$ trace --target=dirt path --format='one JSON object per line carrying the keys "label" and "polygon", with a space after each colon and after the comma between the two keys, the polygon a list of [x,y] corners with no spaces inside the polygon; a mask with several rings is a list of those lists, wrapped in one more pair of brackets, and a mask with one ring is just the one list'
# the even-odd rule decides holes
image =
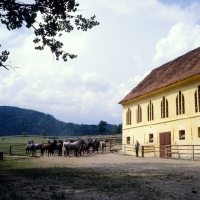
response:
{"label": "dirt path", "polygon": [[[34,195],[30,187],[22,192],[23,187],[30,179],[32,184],[35,183],[34,188],[35,193],[40,193],[40,197],[44,199],[117,199],[182,199],[200,199],[200,161],[179,160],[152,158],[145,158],[130,156],[126,156],[113,153],[107,153],[105,154],[92,154],[87,157],[83,156],[78,158],[72,157],[45,157],[28,159],[31,163],[31,167],[24,171],[20,170],[3,171],[3,176],[0,175],[1,179],[6,178],[14,185],[21,189],[21,193],[17,190],[15,190],[15,197],[20,196],[22,200],[23,197],[35,199],[40,199],[36,195],[35,198],[31,197]],[[22,164],[26,161],[17,161]],[[25,195],[27,194],[27,190],[29,190],[29,196]],[[0,191],[1,192],[5,192],[5,188]],[[44,182],[47,176],[48,181]],[[16,179],[21,180],[20,182]],[[13,176],[15,177],[13,181]]]}

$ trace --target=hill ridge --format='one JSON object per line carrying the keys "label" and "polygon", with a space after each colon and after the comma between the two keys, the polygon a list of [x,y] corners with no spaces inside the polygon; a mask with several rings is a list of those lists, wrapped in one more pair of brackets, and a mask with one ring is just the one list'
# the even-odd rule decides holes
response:
{"label": "hill ridge", "polygon": [[[93,135],[100,134],[97,128],[97,125],[77,124],[76,124],[69,122],[70,123],[63,122],[57,119],[53,116],[49,114],[46,114],[42,112],[29,109],[22,108],[11,106],[0,106],[0,136],[13,135],[21,135],[23,131],[24,132],[25,132],[29,135],[40,135],[42,130],[45,130],[47,135],[52,136],[62,136],[67,135],[71,136],[82,135]],[[107,133],[105,134],[110,134],[112,133],[112,129],[114,125],[108,125],[107,128]]]}

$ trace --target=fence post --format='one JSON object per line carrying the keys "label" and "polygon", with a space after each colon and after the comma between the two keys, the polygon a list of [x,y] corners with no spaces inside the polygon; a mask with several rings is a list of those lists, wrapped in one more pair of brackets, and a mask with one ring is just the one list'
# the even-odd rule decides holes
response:
{"label": "fence post", "polygon": [[194,145],[192,145],[192,160],[194,160]]}
{"label": "fence post", "polygon": [[178,154],[178,159],[180,159],[180,156],[178,144],[177,146],[178,152],[177,150]]}
{"label": "fence post", "polygon": [[12,155],[12,146],[10,144],[10,155]]}
{"label": "fence post", "polygon": [[165,159],[169,158],[167,156],[167,146],[165,146]]}
{"label": "fence post", "polygon": [[124,146],[124,155],[126,155],[126,143]]}
{"label": "fence post", "polygon": [[144,146],[142,146],[142,157],[144,157]]}
{"label": "fence post", "polygon": [[154,145],[154,157],[156,157],[156,147]]}
{"label": "fence post", "polygon": [[109,146],[110,149],[110,153],[111,151],[111,141],[110,144],[110,148]]}
{"label": "fence post", "polygon": [[0,160],[3,160],[3,152],[0,152]]}

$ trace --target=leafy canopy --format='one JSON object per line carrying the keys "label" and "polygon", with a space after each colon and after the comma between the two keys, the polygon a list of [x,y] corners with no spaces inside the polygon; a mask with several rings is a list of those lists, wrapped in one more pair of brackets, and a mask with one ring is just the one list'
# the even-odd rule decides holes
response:
{"label": "leafy canopy", "polygon": [[106,122],[102,120],[101,120],[98,125],[98,130],[101,134],[105,132],[106,132],[106,130],[107,122]]}
{"label": "leafy canopy", "polygon": [[[55,55],[57,61],[62,55],[62,60],[67,61],[68,57],[72,59],[77,57],[77,55],[65,52],[62,48],[63,48],[63,43],[56,39],[57,37],[61,37],[63,32],[69,33],[75,28],[78,30],[86,31],[99,24],[95,19],[95,15],[88,19],[84,18],[81,14],[76,15],[79,4],[74,1],[76,0],[34,0],[34,3],[30,4],[26,4],[20,1],[14,0],[0,0],[0,17],[1,23],[5,25],[9,31],[16,29],[22,28],[24,26],[27,28],[33,28],[36,38],[32,41],[36,44],[35,49],[39,50],[43,50],[45,46],[49,47],[53,55]],[[2,51],[2,55],[0,55],[0,66],[8,69],[5,63],[9,56],[9,52],[5,50],[6,51]],[[37,15],[41,13],[42,19],[41,21],[37,21]]]}

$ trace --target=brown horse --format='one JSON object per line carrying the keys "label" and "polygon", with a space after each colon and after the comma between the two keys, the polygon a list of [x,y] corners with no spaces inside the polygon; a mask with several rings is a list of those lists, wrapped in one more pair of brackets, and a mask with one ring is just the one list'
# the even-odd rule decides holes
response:
{"label": "brown horse", "polygon": [[54,142],[44,143],[42,144],[41,151],[41,156],[45,155],[44,154],[44,151],[47,150],[48,152],[48,156],[52,154],[53,155],[54,154],[54,150],[56,150],[57,141],[55,140],[52,141]]}

